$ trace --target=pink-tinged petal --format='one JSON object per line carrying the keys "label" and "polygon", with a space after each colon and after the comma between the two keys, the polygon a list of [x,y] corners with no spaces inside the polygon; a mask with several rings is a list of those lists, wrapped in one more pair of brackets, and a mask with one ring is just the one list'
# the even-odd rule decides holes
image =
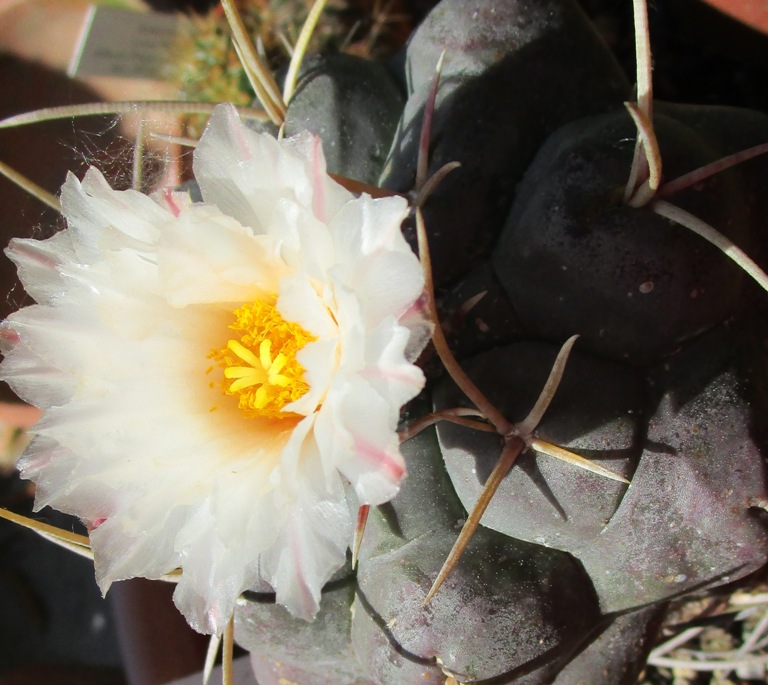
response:
{"label": "pink-tinged petal", "polygon": [[383,320],[366,338],[366,367],[360,374],[391,406],[400,407],[417,395],[425,385],[425,378],[421,369],[406,360],[406,349],[412,334],[408,329],[397,324],[394,319]]}
{"label": "pink-tinged petal", "polygon": [[142,520],[151,524],[143,526],[131,525],[131,520],[124,515],[107,517],[103,523],[90,533],[90,537],[93,550],[97,583],[105,594],[112,582],[139,576],[155,579],[177,568],[182,562],[182,555],[174,549],[174,538],[188,517],[188,511],[183,507],[169,507],[156,499],[143,504],[150,509],[143,513]]}
{"label": "pink-tinged petal", "polygon": [[422,294],[400,317],[398,323],[410,331],[409,341],[405,349],[405,357],[407,361],[413,363],[418,359],[424,349],[430,341],[434,330],[434,324],[429,320],[426,305],[426,295]]}
{"label": "pink-tinged petal", "polygon": [[338,380],[318,414],[315,433],[320,451],[324,457],[333,459],[339,471],[350,481],[360,502],[367,504],[379,504],[392,498],[398,490],[400,481],[406,474],[406,467],[399,449],[399,442],[394,428],[397,420],[397,412],[362,379],[354,377],[345,382]]}
{"label": "pink-tinged petal", "polygon": [[248,129],[239,119],[231,106],[223,105],[217,107],[195,151],[194,172],[205,201],[215,205],[244,225],[251,227],[257,233],[262,233],[269,224],[279,198],[288,196],[308,209],[312,207],[312,188],[308,171],[309,160],[294,155],[270,136],[260,135]]}
{"label": "pink-tinged petal", "polygon": [[[315,190],[313,166],[325,170],[325,162],[321,155],[312,161],[312,135],[303,134],[279,143],[270,137],[251,130],[242,123],[230,105],[220,105],[215,111],[195,151],[194,172],[205,201],[216,205],[226,213],[259,233],[271,224],[277,202],[285,196],[308,210],[313,211]],[[330,216],[344,203],[351,199],[351,194],[327,177],[324,192],[324,207]]]}
{"label": "pink-tinged petal", "polygon": [[100,527],[104,522],[109,519],[105,516],[100,516],[92,521],[84,523],[89,534]]}
{"label": "pink-tinged petal", "polygon": [[375,200],[363,195],[359,200],[347,204],[334,217],[329,226],[337,249],[338,266],[333,272],[333,277],[347,288],[358,294],[366,324],[375,325],[385,315],[401,315],[422,292],[424,285],[423,271],[419,262],[402,236],[400,226],[407,213],[407,204],[400,198],[390,198]]}
{"label": "pink-tinged petal", "polygon": [[191,204],[190,193],[175,191],[171,188],[164,188],[151,196],[160,206],[170,211],[173,216],[178,217],[184,211],[188,209]]}
{"label": "pink-tinged petal", "polygon": [[6,325],[0,324],[0,352],[5,355],[9,353],[20,341],[20,337],[18,333],[10,327],[10,323],[4,323]]}
{"label": "pink-tinged petal", "polygon": [[[325,491],[325,481],[320,473],[316,473],[311,469],[303,476],[304,486],[299,498],[289,505],[287,519],[274,546],[262,556],[261,562],[264,578],[275,588],[277,602],[285,607],[295,616],[308,620],[313,619],[319,608],[322,587],[345,561],[347,548],[351,542],[354,528],[354,522],[341,485],[340,479],[336,476],[332,492]],[[316,483],[323,486],[318,492],[312,488]]]}
{"label": "pink-tinged petal", "polygon": [[[72,397],[77,381],[73,374],[59,368],[32,346],[25,333],[25,323],[31,310],[36,311],[38,307],[29,307],[8,317],[0,326],[6,343],[3,347],[5,356],[0,366],[0,375],[10,386],[20,399],[41,409],[45,409],[66,403]],[[11,347],[7,344],[11,339],[15,340]]]}
{"label": "pink-tinged petal", "polygon": [[[359,432],[354,438],[354,444],[356,453],[368,462],[376,466],[376,471],[382,474],[390,483],[398,483],[406,474],[405,462],[399,452],[394,446],[393,440],[387,448],[382,448],[371,442]],[[365,487],[358,484],[359,490],[364,491]]]}
{"label": "pink-tinged petal", "polygon": [[[297,157],[310,161],[306,168],[312,181],[313,192],[322,192],[322,207],[325,218],[320,220],[326,222],[338,212],[347,203],[354,200],[354,195],[326,174],[326,161],[319,137],[312,135],[307,132],[303,132],[283,141],[284,147]],[[325,186],[320,189],[321,184]],[[315,215],[320,218],[317,212]]]}
{"label": "pink-tinged petal", "polygon": [[28,294],[41,304],[52,304],[66,292],[68,287],[58,270],[59,265],[76,259],[70,235],[67,231],[63,231],[44,241],[13,239],[4,253],[18,266],[19,279],[28,285],[27,290]]}

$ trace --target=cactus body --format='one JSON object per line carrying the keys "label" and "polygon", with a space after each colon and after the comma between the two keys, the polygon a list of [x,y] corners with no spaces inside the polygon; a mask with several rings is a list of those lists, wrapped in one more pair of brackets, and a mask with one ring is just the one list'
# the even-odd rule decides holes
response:
{"label": "cactus body", "polygon": [[[752,327],[741,318],[754,293],[740,272],[707,242],[650,211],[621,204],[636,133],[620,102],[629,95],[628,83],[577,7],[566,0],[492,2],[443,0],[416,30],[407,47],[403,77],[408,96],[379,181],[401,192],[412,190],[422,116],[440,52],[447,49],[432,129],[430,169],[461,161],[424,207],[436,280],[441,284],[443,325],[463,368],[511,422],[522,419],[535,401],[561,343],[574,332],[581,335],[555,399],[538,429],[539,437],[568,448],[632,480],[628,487],[533,452],[522,455],[499,489],[459,565],[427,608],[421,604],[500,453],[501,436],[446,423],[426,430],[402,446],[410,474],[395,500],[371,512],[356,572],[328,585],[318,623],[308,626],[260,600],[246,601],[237,612],[238,641],[253,651],[257,674],[264,682],[337,683],[344,685],[442,685],[449,675],[462,683],[541,685],[628,685],[636,680],[668,600],[738,579],[761,567],[768,558],[765,518],[752,505],[766,498],[765,460],[756,413],[766,370]],[[743,147],[768,140],[768,117],[743,110],[659,105],[655,121],[668,179]],[[765,214],[765,162],[756,161],[683,191],[675,201],[760,257],[760,223]],[[367,175],[374,170],[343,125],[320,127],[324,143],[349,152],[337,169]],[[435,377],[409,415],[469,405],[450,379]],[[298,121],[326,120],[332,107],[299,97],[293,106]],[[392,129],[383,120],[371,124],[376,141]],[[468,312],[462,305],[480,292],[486,295]]]}

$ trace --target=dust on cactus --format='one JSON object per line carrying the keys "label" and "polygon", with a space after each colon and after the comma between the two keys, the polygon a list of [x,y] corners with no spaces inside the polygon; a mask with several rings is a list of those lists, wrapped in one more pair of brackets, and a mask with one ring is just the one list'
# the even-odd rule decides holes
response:
{"label": "dust on cactus", "polygon": [[[343,682],[407,683],[434,682],[607,683],[631,683],[637,680],[668,600],[738,579],[765,565],[768,547],[759,503],[765,494],[765,467],[753,407],[755,357],[744,315],[756,295],[742,272],[702,238],[663,217],[668,201],[725,232],[729,242],[752,252],[757,242],[756,199],[743,194],[760,172],[754,166],[681,184],[647,188],[652,166],[635,161],[640,171],[629,190],[637,128],[622,102],[630,91],[622,73],[573,4],[465,3],[442,1],[423,22],[407,46],[408,99],[380,181],[402,192],[414,187],[420,130],[440,52],[446,50],[432,124],[431,172],[451,161],[461,162],[423,206],[437,284],[445,286],[443,321],[483,322],[451,329],[464,370],[506,418],[521,421],[540,393],[561,341],[577,331],[581,336],[536,435],[584,455],[633,481],[627,489],[532,450],[504,477],[463,557],[427,607],[421,607],[466,515],[475,505],[498,461],[503,438],[446,421],[403,444],[411,472],[397,499],[370,516],[360,552],[351,620],[335,603],[337,651],[324,640],[306,658],[287,647],[290,628],[283,626],[276,642],[268,641],[266,625],[280,620],[280,609],[246,601],[240,610],[241,640],[252,649],[255,669],[266,682],[311,680],[355,655],[361,666]],[[664,180],[673,179],[768,138],[768,117],[752,111],[657,104],[652,130],[664,161]],[[441,413],[468,402],[451,379],[435,379],[428,390],[433,409]],[[561,83],[567,72],[567,88],[530,90],[530,83]],[[729,118],[750,123],[749,131],[716,123]],[[579,562],[570,572],[560,566],[562,551]],[[487,536],[488,528],[507,537],[500,550]],[[473,311],[459,311],[467,300],[484,293]],[[297,637],[311,629],[295,625]]]}
{"label": "dust on cactus", "polygon": [[[765,214],[765,159],[746,160],[768,151],[768,115],[744,109],[653,102],[645,7],[637,0],[637,100],[628,104],[632,85],[575,0],[440,1],[413,32],[399,61],[388,64],[342,53],[294,59],[282,86],[249,43],[247,31],[234,34],[246,76],[278,136],[310,131],[322,140],[329,172],[350,190],[407,196],[415,206],[403,230],[428,272],[424,304],[436,327],[433,353],[421,355],[428,386],[402,410],[401,449],[409,472],[396,497],[376,507],[361,506],[356,549],[324,588],[319,613],[311,623],[292,616],[264,585],[242,594],[224,641],[247,649],[259,684],[394,685],[481,683],[631,685],[642,671],[670,602],[731,583],[764,567],[768,554],[764,431],[760,429],[767,370],[754,313],[765,297],[764,248],[760,232]],[[237,28],[237,11],[227,2],[230,23]],[[69,540],[87,550],[88,539]]]}

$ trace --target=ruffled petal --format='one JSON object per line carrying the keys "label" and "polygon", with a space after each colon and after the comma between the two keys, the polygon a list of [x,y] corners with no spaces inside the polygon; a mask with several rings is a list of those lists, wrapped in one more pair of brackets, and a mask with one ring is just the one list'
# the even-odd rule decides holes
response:
{"label": "ruffled petal", "polygon": [[[0,326],[0,338],[3,342],[4,359],[0,367],[0,374],[21,399],[42,409],[64,404],[71,399],[77,384],[76,372],[77,368],[71,361],[68,368],[63,368],[52,354],[45,354],[50,349],[53,353],[60,352],[55,345],[50,345],[51,339],[42,331],[37,335],[31,334],[41,320],[50,325],[50,319],[46,316],[46,312],[57,311],[40,305],[35,305],[10,315]],[[68,348],[61,351],[63,357],[71,360],[73,356]],[[43,343],[40,348],[36,345],[37,340]]]}
{"label": "ruffled petal", "polygon": [[277,205],[272,224],[268,228],[268,233],[273,236],[280,236],[281,246],[281,255],[287,266],[294,272],[299,272],[319,282],[324,281],[327,273],[334,263],[336,257],[334,244],[326,226],[315,217],[310,210],[288,199],[284,199]]}
{"label": "ruffled petal", "polygon": [[338,329],[330,310],[323,300],[323,293],[319,293],[312,281],[306,274],[298,272],[285,277],[280,283],[277,307],[283,317],[300,324],[303,328],[321,340],[338,339]]}
{"label": "ruffled petal", "polygon": [[170,213],[151,198],[134,190],[118,191],[112,190],[100,172],[91,167],[80,184],[73,174],[69,174],[61,192],[62,211],[75,238],[79,260],[88,263],[99,259],[103,251],[119,247],[146,248],[154,243],[160,235],[160,228],[168,219]]}
{"label": "ruffled petal", "polygon": [[412,331],[398,324],[394,319],[385,319],[375,328],[369,332],[365,342],[365,368],[360,374],[385,401],[391,407],[400,407],[417,395],[425,385],[425,378],[422,370],[406,359],[406,351],[412,336]]}
{"label": "ruffled petal", "polygon": [[407,205],[402,198],[397,197],[374,200],[364,194],[359,200],[346,204],[329,224],[337,250],[337,264],[332,273],[333,277],[347,288],[356,293],[361,304],[361,313],[367,325],[376,325],[383,316],[400,315],[419,297],[424,287],[424,277],[420,263],[404,239],[400,230],[401,224],[407,213]]}
{"label": "ruffled petal", "polygon": [[44,241],[21,239],[13,239],[4,253],[17,265],[19,278],[26,286],[27,292],[38,304],[53,304],[67,291],[67,285],[58,268],[62,264],[76,260],[71,234],[67,231],[63,231]]}
{"label": "ruffled petal", "polygon": [[353,518],[345,497],[341,482],[338,476],[333,480],[330,491],[325,488],[325,480],[317,470],[317,459],[306,459],[307,471],[302,479],[303,486],[294,502],[285,505],[287,516],[275,545],[261,557],[262,573],[275,590],[277,602],[284,606],[295,616],[308,620],[313,619],[319,608],[322,587],[345,561],[353,530]]}
{"label": "ruffled petal", "polygon": [[380,504],[392,498],[398,491],[400,482],[406,474],[406,466],[399,449],[399,442],[393,423],[397,420],[392,415],[391,408],[377,392],[358,376],[347,379],[337,379],[317,417],[315,433],[321,455],[326,459],[332,459],[335,466],[351,483],[360,502],[367,504]]}

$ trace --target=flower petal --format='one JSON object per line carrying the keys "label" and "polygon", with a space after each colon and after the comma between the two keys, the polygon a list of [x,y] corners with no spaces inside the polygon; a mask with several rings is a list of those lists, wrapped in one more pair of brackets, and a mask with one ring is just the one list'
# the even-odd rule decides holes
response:
{"label": "flower petal", "polygon": [[17,239],[12,240],[5,253],[17,266],[19,279],[27,285],[27,293],[41,304],[53,304],[68,289],[57,267],[63,263],[74,261],[75,257],[71,236],[68,232],[63,231],[44,241]]}
{"label": "flower petal", "polygon": [[397,197],[374,200],[364,194],[359,200],[346,204],[334,217],[329,225],[337,250],[337,264],[332,275],[347,288],[356,293],[362,306],[361,312],[367,325],[376,325],[384,315],[400,315],[419,297],[424,287],[424,279],[421,265],[402,235],[400,226],[407,213],[407,205],[402,198]]}
{"label": "flower petal", "polygon": [[276,293],[280,277],[288,270],[277,258],[279,242],[265,235],[254,235],[253,231],[221,212],[217,207],[196,205],[181,215],[178,220],[168,225],[158,245],[157,258],[163,290],[170,304],[180,308],[191,303],[232,303],[255,300]]}
{"label": "flower petal", "polygon": [[100,172],[91,167],[81,183],[70,172],[62,189],[61,196],[62,209],[74,238],[79,259],[87,263],[99,258],[101,250],[122,246],[137,248],[155,243],[160,233],[159,228],[170,214],[155,201],[135,190],[117,191],[112,190]]}
{"label": "flower petal", "polygon": [[405,462],[399,450],[399,441],[393,427],[397,419],[387,402],[358,376],[350,379],[337,379],[317,417],[315,432],[320,451],[325,458],[332,458],[336,467],[351,483],[360,502],[367,504],[380,504],[390,499],[397,493],[400,481],[406,474]]}
{"label": "flower petal", "polygon": [[[263,233],[273,222],[273,215],[281,198],[287,197],[308,210],[313,208],[316,183],[313,179],[319,174],[325,175],[325,163],[322,157],[308,158],[307,154],[313,147],[312,139],[309,135],[279,143],[269,136],[258,134],[245,127],[231,105],[220,105],[214,112],[195,152],[194,172],[205,201],[213,203],[244,225],[251,226],[256,233]],[[326,211],[333,212],[352,196],[326,176],[322,187]]]}
{"label": "flower petal", "polygon": [[295,500],[286,506],[287,517],[275,545],[261,559],[264,578],[275,588],[277,601],[298,617],[311,620],[318,611],[322,587],[339,567],[343,565],[353,532],[353,517],[346,501],[340,479],[336,476],[332,481],[330,491],[325,488],[326,482],[319,470],[318,460],[305,452],[304,464],[306,469],[302,477],[302,488]]}

